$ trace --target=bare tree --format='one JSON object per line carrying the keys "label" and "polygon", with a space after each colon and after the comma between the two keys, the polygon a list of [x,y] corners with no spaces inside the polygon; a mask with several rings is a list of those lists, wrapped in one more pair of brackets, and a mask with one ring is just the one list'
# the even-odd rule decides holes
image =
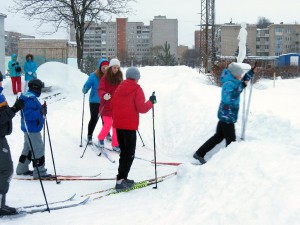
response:
{"label": "bare tree", "polygon": [[257,23],[257,27],[260,29],[266,28],[273,23],[268,19],[264,17],[259,17]]}
{"label": "bare tree", "polygon": [[113,15],[129,14],[131,10],[127,4],[136,0],[13,0],[15,5],[9,9],[12,12],[17,13],[21,12],[26,16],[28,20],[38,20],[38,28],[41,28],[44,24],[53,25],[54,30],[47,34],[52,34],[58,31],[58,28],[74,26],[77,46],[77,64],[79,69],[83,70],[83,52],[84,36],[86,31],[92,22],[98,23],[102,21],[109,21]]}

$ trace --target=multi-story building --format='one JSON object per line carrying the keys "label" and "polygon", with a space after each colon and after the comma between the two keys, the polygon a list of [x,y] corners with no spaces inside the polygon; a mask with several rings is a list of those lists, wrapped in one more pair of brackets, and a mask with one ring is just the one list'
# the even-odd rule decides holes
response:
{"label": "multi-story building", "polygon": [[[289,53],[300,53],[300,25],[296,24],[272,24],[267,27],[263,29],[259,29],[254,25],[247,25],[246,29],[248,34],[247,35],[247,55],[250,56],[273,57]],[[239,24],[235,24],[229,23],[230,24],[216,25],[215,33],[216,37],[215,40],[216,54],[220,56],[235,56],[237,52],[238,48],[238,42],[237,38],[239,33],[240,28],[241,28]],[[196,37],[195,39],[195,45],[197,42]]]}
{"label": "multi-story building", "polygon": [[[152,51],[153,47],[158,46],[163,46],[167,41],[170,46],[170,52],[177,57],[178,36],[178,23],[177,19],[168,19],[164,16],[156,16],[153,21],[150,21],[150,25],[146,25],[142,22],[128,22],[128,18],[117,18],[115,22],[102,22],[101,24],[91,23],[85,34],[83,55],[85,59],[88,55],[96,58],[105,57],[118,57],[121,62],[124,63],[129,64],[133,62],[139,64],[148,63],[153,61],[154,54]],[[75,41],[75,35],[74,28],[71,27],[70,36],[71,41]]]}
{"label": "multi-story building", "polygon": [[[241,28],[240,24],[228,23],[229,24],[220,25],[216,25],[215,34],[216,35],[215,39],[215,43],[216,55],[219,56],[233,56],[237,55],[238,51],[238,47],[239,41],[237,38],[239,34]],[[247,25],[246,29],[247,31],[247,40],[246,45],[247,55],[252,55],[252,56],[256,55],[256,25]]]}
{"label": "multi-story building", "polygon": [[163,46],[166,42],[171,45],[170,46],[170,53],[175,55],[176,59],[177,57],[178,37],[178,20],[176,19],[167,19],[166,16],[155,16],[152,22],[151,20],[150,22],[152,45],[152,47],[159,46]]}
{"label": "multi-story building", "polygon": [[4,21],[6,17],[6,15],[0,13],[0,70],[4,75],[5,73],[5,40],[4,25]]}
{"label": "multi-story building", "polygon": [[278,56],[283,54],[292,53],[300,53],[300,25],[298,24],[286,24],[280,23],[282,24],[273,24],[268,27],[269,31],[269,55],[272,56]]}

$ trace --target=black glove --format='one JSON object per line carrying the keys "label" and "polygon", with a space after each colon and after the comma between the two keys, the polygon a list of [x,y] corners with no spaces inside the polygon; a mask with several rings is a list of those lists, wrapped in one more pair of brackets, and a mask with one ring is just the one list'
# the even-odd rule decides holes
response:
{"label": "black glove", "polygon": [[25,106],[24,100],[21,99],[17,99],[14,104],[11,108],[11,110],[15,113],[16,113],[20,110],[24,108]]}
{"label": "black glove", "polygon": [[155,95],[151,95],[149,99],[154,105],[157,101],[156,100],[156,96]]}
{"label": "black glove", "polygon": [[0,73],[0,82],[4,81],[3,80],[3,76],[1,72]]}
{"label": "black glove", "polygon": [[45,101],[41,108],[41,114],[44,116],[48,115],[47,114],[47,106]]}
{"label": "black glove", "polygon": [[15,63],[13,63],[12,66],[13,68],[15,65]]}

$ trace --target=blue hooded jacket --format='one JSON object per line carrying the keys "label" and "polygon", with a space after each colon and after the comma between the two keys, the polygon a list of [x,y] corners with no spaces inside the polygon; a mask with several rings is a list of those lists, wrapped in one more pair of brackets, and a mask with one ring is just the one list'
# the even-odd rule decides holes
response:
{"label": "blue hooded jacket", "polygon": [[23,132],[27,132],[24,121],[24,117],[25,117],[27,128],[29,133],[34,132],[40,132],[42,129],[44,124],[44,120],[43,116],[41,112],[41,104],[38,100],[36,96],[37,94],[34,92],[29,90],[29,91],[24,94],[20,95],[20,99],[24,100],[25,106],[22,111],[24,112],[22,113],[21,114],[21,129]]}
{"label": "blue hooded jacket", "polygon": [[239,108],[240,99],[240,95],[243,90],[245,87],[245,85],[243,81],[247,81],[251,79],[253,75],[254,74],[252,70],[249,70],[242,79],[242,80],[237,79],[232,75],[228,69],[224,69],[221,75],[222,90],[221,97],[221,101],[218,112],[218,116],[219,120],[220,120],[227,123],[234,123],[237,121]]}
{"label": "blue hooded jacket", "polygon": [[[37,71],[37,64],[32,60],[27,60],[24,64],[25,80],[28,81],[33,80],[31,79],[37,78],[36,69]],[[33,74],[28,74],[28,72],[30,72]]]}
{"label": "blue hooded jacket", "polygon": [[[100,81],[100,80],[96,75],[94,72],[92,73],[91,73],[88,79],[84,85],[82,89],[82,91],[85,95],[91,88],[91,90],[89,98],[89,102],[94,103],[100,103],[100,99],[98,95],[98,89]],[[100,69],[101,64],[106,61],[106,62],[110,62],[105,58],[102,58],[98,61],[97,68]]]}
{"label": "blue hooded jacket", "polygon": [[8,65],[10,77],[16,77],[21,76],[21,73],[20,72],[16,72],[16,67],[20,66],[18,61],[13,58],[17,58],[17,54],[12,54],[11,59],[11,61],[9,61]]}

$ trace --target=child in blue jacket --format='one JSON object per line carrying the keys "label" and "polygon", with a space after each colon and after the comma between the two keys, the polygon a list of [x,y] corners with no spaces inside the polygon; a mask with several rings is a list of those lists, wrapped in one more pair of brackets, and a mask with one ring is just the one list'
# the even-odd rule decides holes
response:
{"label": "child in blue jacket", "polygon": [[[41,105],[41,104],[37,98],[40,96],[42,88],[44,87],[44,83],[38,79],[34,79],[29,81],[28,86],[30,90],[19,97],[25,102],[25,106],[21,114],[21,129],[24,133],[24,144],[23,148],[16,171],[17,175],[33,175],[33,178],[39,178],[39,173],[42,178],[50,177],[51,175],[46,172],[47,170],[45,167],[45,154],[44,143],[41,135],[41,131],[44,125],[44,118],[47,113],[47,108],[46,104]],[[34,170],[32,171],[29,170],[29,165],[32,160]]]}
{"label": "child in blue jacket", "polygon": [[213,136],[209,139],[194,153],[193,157],[198,160],[203,164],[207,162],[204,158],[207,152],[211,150],[224,139],[226,140],[226,147],[232,142],[236,141],[235,128],[234,123],[238,122],[237,121],[239,108],[240,99],[240,95],[244,88],[246,87],[247,83],[253,76],[256,71],[256,66],[249,70],[241,80],[241,75],[243,74],[243,70],[239,64],[234,62],[228,65],[228,69],[224,69],[221,75],[222,90],[221,101],[218,111],[218,115],[219,121],[217,125],[216,132]]}

